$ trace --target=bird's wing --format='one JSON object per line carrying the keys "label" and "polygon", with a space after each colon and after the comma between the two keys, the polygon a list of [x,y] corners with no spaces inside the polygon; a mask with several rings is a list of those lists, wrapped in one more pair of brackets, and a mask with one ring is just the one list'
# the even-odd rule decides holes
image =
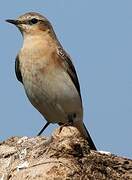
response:
{"label": "bird's wing", "polygon": [[18,80],[19,81],[22,83],[23,83],[22,77],[19,64],[20,64],[19,61],[19,56],[17,56],[15,62],[15,73]]}
{"label": "bird's wing", "polygon": [[73,64],[71,59],[69,55],[66,53],[62,47],[58,47],[58,54],[61,58],[63,61],[62,63],[64,68],[69,75],[77,90],[79,94],[79,95],[81,99],[81,95],[79,82],[76,71]]}

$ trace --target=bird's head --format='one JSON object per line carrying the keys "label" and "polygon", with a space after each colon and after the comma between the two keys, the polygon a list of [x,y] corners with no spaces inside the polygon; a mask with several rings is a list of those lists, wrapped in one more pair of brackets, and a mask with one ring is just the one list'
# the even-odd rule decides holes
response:
{"label": "bird's head", "polygon": [[13,24],[17,26],[23,35],[28,34],[33,35],[37,33],[37,34],[39,33],[46,32],[50,33],[50,31],[53,31],[52,27],[50,23],[47,18],[46,18],[40,14],[39,13],[31,12],[29,13],[25,13],[27,14],[22,15],[17,19],[16,20],[8,19],[6,21]]}

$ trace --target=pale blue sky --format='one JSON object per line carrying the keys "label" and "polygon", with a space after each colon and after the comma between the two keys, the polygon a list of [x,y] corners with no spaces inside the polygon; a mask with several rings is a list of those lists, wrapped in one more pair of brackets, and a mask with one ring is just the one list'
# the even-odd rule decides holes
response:
{"label": "pale blue sky", "polygon": [[[84,116],[84,121],[96,145],[99,150],[106,150],[118,155],[122,155],[127,157],[132,158],[132,1],[116,0],[107,1],[105,0],[82,0],[48,0],[16,1],[18,0],[10,1],[5,0],[1,1],[0,10],[0,35],[1,39],[0,44],[1,53],[0,68],[0,82],[1,86],[0,101],[0,140],[3,140],[11,136],[35,136],[41,128],[45,122],[37,110],[35,110],[29,102],[22,86],[16,79],[14,69],[15,58],[17,53],[22,45],[22,37],[18,29],[5,22],[5,19],[11,18],[15,18],[26,12],[35,11],[47,16],[52,23],[57,34],[61,42],[72,58],[76,68],[79,77],[85,113]],[[46,136],[50,134],[56,126],[51,125],[45,132]]]}

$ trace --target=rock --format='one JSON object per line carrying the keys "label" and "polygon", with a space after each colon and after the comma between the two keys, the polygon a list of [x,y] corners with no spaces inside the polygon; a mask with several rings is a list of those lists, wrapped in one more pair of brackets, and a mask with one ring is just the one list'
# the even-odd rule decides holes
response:
{"label": "rock", "polygon": [[83,139],[78,131],[75,127],[67,126],[65,127],[56,129],[52,136],[50,138],[42,137],[31,137],[33,138],[25,137],[12,137],[9,139],[0,143],[0,180],[66,180],[64,179],[73,180],[104,180],[102,179],[111,180],[127,180],[132,179],[132,160],[125,158],[116,156],[109,153],[107,154],[94,151],[90,151],[87,141]]}

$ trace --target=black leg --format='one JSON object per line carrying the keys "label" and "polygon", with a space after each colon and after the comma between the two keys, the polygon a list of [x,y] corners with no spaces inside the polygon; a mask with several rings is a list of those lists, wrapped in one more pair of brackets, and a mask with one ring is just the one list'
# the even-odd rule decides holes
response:
{"label": "black leg", "polygon": [[76,114],[74,113],[70,114],[68,116],[68,121],[69,125],[73,125],[74,121],[75,117],[76,119]]}
{"label": "black leg", "polygon": [[40,136],[43,132],[48,126],[50,123],[51,122],[47,122],[41,130],[37,135],[38,136]]}

